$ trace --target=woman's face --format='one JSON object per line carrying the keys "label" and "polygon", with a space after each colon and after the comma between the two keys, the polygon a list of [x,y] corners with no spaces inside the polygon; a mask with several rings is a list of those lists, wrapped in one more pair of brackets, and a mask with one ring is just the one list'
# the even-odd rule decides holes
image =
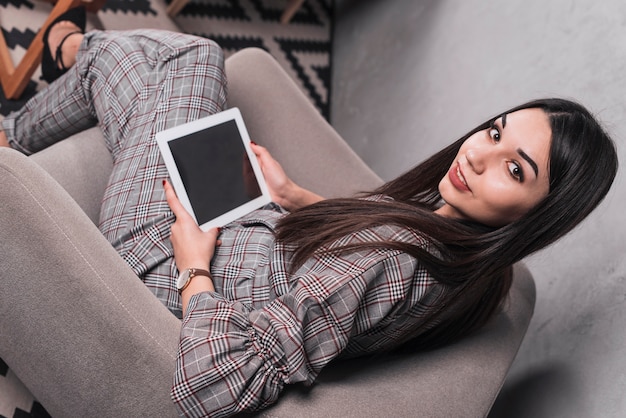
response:
{"label": "woman's face", "polygon": [[439,190],[445,203],[436,212],[444,216],[474,220],[483,224],[496,227],[502,226],[518,219],[547,196],[549,189],[548,163],[551,138],[551,130],[547,116],[542,109],[532,108],[520,110],[498,118],[491,127],[474,134],[463,143],[448,173],[439,183]]}

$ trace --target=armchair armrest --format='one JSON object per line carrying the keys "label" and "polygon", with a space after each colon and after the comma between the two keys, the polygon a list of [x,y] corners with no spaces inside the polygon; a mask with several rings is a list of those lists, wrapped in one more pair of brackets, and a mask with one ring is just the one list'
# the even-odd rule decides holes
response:
{"label": "armchair armrest", "polygon": [[109,416],[175,416],[175,409],[169,395],[174,370],[180,323],[151,293],[124,262],[91,221],[60,185],[32,160],[11,149],[1,149],[0,154],[0,214],[0,241],[2,248],[0,263],[3,284],[0,301],[0,355],[53,416],[92,416],[98,410]]}
{"label": "armchair armrest", "polygon": [[95,127],[70,137],[49,147],[44,150],[34,154],[30,157],[59,183],[79,205],[94,223],[98,224],[101,201],[112,169],[112,158],[104,143],[104,138],[100,129]]}

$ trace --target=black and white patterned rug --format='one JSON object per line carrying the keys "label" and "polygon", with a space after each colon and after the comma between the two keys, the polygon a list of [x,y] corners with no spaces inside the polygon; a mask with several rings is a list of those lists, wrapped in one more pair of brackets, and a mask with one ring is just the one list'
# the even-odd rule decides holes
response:
{"label": "black and white patterned rug", "polygon": [[[108,0],[96,19],[90,19],[90,27],[110,29],[128,29],[147,27],[173,29],[177,27],[182,31],[211,38],[223,47],[227,55],[246,47],[260,47],[271,53],[288,72],[321,113],[328,119],[330,90],[330,54],[332,42],[332,0],[307,0],[294,16],[289,24],[281,24],[279,20],[287,0],[193,0],[171,21],[164,11],[171,0]],[[52,7],[49,3],[39,0],[0,0],[0,24],[14,63],[18,63]],[[0,88],[0,117],[22,106],[25,101],[45,85],[38,70],[19,100],[7,100]]]}
{"label": "black and white patterned rug", "polygon": [[[173,21],[165,13],[170,0],[108,0],[97,16],[90,16],[88,28],[117,29],[156,28],[178,30],[214,39],[225,51],[227,56],[240,49],[252,46],[266,49],[292,77],[320,112],[328,119],[330,112],[330,61],[332,41],[332,0],[307,0],[289,23],[285,25],[279,21],[287,0],[192,0]],[[49,3],[41,0],[0,0],[0,26],[14,64],[18,63],[53,7]],[[0,418],[21,417],[48,417],[45,407],[38,403],[6,364],[0,358]],[[46,85],[37,69],[20,100],[7,100],[0,88],[0,118],[19,108],[33,95]]]}

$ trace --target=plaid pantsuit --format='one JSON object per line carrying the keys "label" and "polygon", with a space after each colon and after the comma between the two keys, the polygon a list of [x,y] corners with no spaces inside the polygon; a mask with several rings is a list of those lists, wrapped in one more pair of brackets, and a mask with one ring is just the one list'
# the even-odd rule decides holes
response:
{"label": "plaid pantsuit", "polygon": [[[285,211],[272,203],[224,227],[210,267],[217,292],[205,292],[192,296],[183,323],[172,396],[182,415],[222,417],[241,411],[259,408],[274,402],[285,385],[300,382],[311,384],[323,367],[339,356],[354,356],[388,350],[417,335],[429,308],[444,292],[418,260],[397,250],[371,249],[335,254],[317,254],[294,272],[291,263],[294,248],[276,240],[274,230]],[[157,132],[216,112],[225,107],[226,94],[222,52],[214,43],[203,38],[158,31],[145,30],[125,32],[91,32],[84,37],[76,66],[30,101],[23,109],[2,122],[12,147],[30,154],[98,122],[114,160],[114,167],[102,204],[99,229],[151,290],[174,314],[180,314],[180,299],[175,287],[176,270],[169,235],[173,217],[167,205],[161,181],[168,176],[154,137]],[[395,226],[381,225],[351,234],[334,243],[339,246],[388,240],[414,243],[428,249],[428,241],[418,233]],[[372,200],[390,199],[376,195]]]}

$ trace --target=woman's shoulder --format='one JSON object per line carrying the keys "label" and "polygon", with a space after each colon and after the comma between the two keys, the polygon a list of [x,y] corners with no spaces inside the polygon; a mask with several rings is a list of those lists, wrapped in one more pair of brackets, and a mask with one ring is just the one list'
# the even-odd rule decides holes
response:
{"label": "woman's shoulder", "polygon": [[430,248],[430,243],[425,235],[411,228],[391,223],[372,226],[363,232],[364,235],[375,235],[379,241],[386,242],[386,241],[390,242],[408,244],[416,246],[422,249],[426,249]]}
{"label": "woman's shoulder", "polygon": [[[368,240],[381,242],[384,241],[390,241],[411,244],[421,247],[422,249],[426,249],[430,246],[427,237],[419,231],[405,226],[390,222],[387,223],[383,222],[355,233],[358,239]],[[369,195],[359,199],[370,202],[391,203],[395,202],[394,198],[390,196],[382,194],[377,194],[373,195]]]}

